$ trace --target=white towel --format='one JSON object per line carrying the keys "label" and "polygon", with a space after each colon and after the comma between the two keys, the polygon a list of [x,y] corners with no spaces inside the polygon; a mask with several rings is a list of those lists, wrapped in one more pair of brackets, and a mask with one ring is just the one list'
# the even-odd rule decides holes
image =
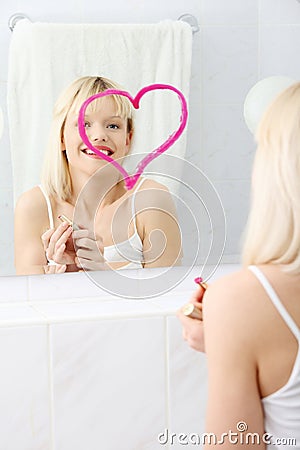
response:
{"label": "white towel", "polygon": [[[49,132],[54,102],[62,90],[76,78],[87,75],[94,75],[107,77],[117,82],[134,96],[143,86],[153,83],[166,83],[177,87],[188,99],[192,48],[192,31],[190,25],[181,21],[164,21],[157,24],[64,24],[32,23],[25,19],[17,23],[12,34],[9,57],[8,90],[8,109],[15,201],[21,193],[40,183],[40,172]],[[134,140],[133,153],[147,152],[160,144],[178,126],[180,113],[178,98],[176,94],[170,94],[160,91],[160,93],[148,93],[149,99],[142,99],[140,110],[136,112],[137,133]],[[184,135],[168,152],[184,157],[185,153],[186,140]],[[139,133],[139,124],[144,128]]]}

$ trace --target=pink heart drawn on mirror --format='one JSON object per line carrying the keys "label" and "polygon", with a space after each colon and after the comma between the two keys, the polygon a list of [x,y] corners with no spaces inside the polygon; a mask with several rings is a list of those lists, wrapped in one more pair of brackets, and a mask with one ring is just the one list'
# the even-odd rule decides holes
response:
{"label": "pink heart drawn on mirror", "polygon": [[[132,97],[129,92],[115,89],[109,89],[89,97],[82,105],[79,112],[78,123],[79,133],[85,145],[92,151],[103,159],[114,165],[115,168],[123,175],[124,179],[125,185],[128,190],[133,188],[137,181],[148,164],[167,150],[177,141],[183,132],[186,126],[188,114],[187,107],[187,103],[183,94],[178,89],[171,85],[165,84],[152,84],[142,88],[135,97]],[[135,109],[139,109],[139,104],[142,97],[148,92],[153,91],[154,90],[167,90],[174,91],[178,95],[181,105],[181,114],[179,127],[158,147],[141,160],[137,166],[133,175],[129,175],[128,173],[119,163],[109,156],[104,154],[92,145],[87,136],[84,123],[85,123],[84,119],[86,109],[91,102],[98,98],[111,95],[120,95],[128,98]]]}

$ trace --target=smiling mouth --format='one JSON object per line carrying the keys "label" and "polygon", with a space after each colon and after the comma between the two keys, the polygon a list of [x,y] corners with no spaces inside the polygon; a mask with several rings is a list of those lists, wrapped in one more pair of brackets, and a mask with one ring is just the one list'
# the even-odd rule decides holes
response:
{"label": "smiling mouth", "polygon": [[[109,156],[113,155],[113,151],[108,147],[102,146],[95,146],[96,149],[102,153],[107,156]],[[96,153],[91,150],[87,148],[81,150],[83,153],[89,156],[100,157]]]}

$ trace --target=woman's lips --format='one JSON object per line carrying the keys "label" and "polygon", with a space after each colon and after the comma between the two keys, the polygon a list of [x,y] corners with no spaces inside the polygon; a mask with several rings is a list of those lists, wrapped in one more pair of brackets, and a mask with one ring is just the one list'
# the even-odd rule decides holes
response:
{"label": "woman's lips", "polygon": [[[113,152],[109,147],[103,146],[94,146],[96,149],[102,153],[107,156],[110,156],[114,153]],[[85,148],[81,150],[83,153],[90,157],[98,158],[102,158],[100,156],[91,150],[87,148]]]}

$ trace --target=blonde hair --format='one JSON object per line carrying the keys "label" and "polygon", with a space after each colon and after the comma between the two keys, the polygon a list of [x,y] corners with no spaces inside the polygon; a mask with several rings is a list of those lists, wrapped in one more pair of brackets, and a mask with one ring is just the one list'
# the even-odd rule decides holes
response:
{"label": "blonde hair", "polygon": [[266,112],[258,128],[256,139],[258,144],[254,164],[252,179],[252,196],[251,207],[245,234],[243,253],[243,261],[244,265],[255,264],[280,264],[285,266],[285,270],[291,273],[300,273],[300,267],[300,83],[296,83],[287,89],[275,99]]}
{"label": "blonde hair", "polygon": [[[81,106],[84,101],[91,96],[109,89],[121,89],[121,87],[109,79],[102,77],[85,76],[74,81],[70,86],[65,89],[56,101],[53,112],[53,119],[50,133],[50,137],[44,160],[41,179],[42,184],[48,195],[56,196],[62,200],[67,200],[72,195],[72,183],[67,160],[66,153],[62,151],[62,142],[65,124],[67,116],[70,111],[74,111],[79,112]],[[112,95],[117,107],[117,113],[123,118],[127,119],[127,132],[133,134],[133,114],[130,102],[126,97],[118,95]],[[97,100],[90,104],[89,108],[96,108]]]}

